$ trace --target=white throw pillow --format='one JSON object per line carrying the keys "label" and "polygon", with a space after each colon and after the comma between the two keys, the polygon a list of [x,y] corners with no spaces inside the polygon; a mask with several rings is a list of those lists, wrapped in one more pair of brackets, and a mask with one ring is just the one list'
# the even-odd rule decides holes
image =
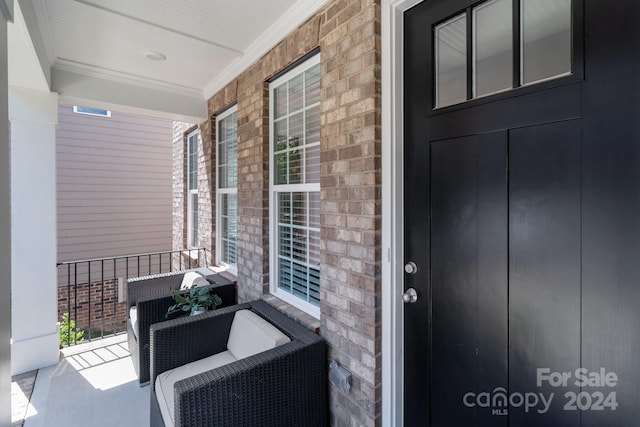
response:
{"label": "white throw pillow", "polygon": [[181,283],[180,290],[186,290],[192,287],[196,287],[205,286],[209,285],[209,282],[202,276],[196,272],[187,272],[184,276]]}
{"label": "white throw pillow", "polygon": [[229,351],[235,358],[239,360],[279,346],[290,342],[290,339],[274,326],[264,319],[249,310],[240,310],[235,313],[227,345]]}

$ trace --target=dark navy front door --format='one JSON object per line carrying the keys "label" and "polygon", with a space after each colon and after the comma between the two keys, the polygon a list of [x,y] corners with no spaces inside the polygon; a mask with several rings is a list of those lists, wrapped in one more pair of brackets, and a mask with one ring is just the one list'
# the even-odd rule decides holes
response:
{"label": "dark navy front door", "polygon": [[[405,305],[405,426],[633,426],[640,420],[640,333],[636,332],[640,315],[640,94],[634,82],[640,76],[638,35],[640,6],[628,0],[613,8],[600,1],[570,1],[570,46],[566,72],[531,82],[526,73],[545,72],[545,65],[536,69],[527,60],[545,57],[534,49],[545,41],[523,42],[531,30],[526,26],[543,16],[535,28],[557,25],[553,15],[563,0],[509,1],[511,48],[499,61],[509,62],[508,89],[499,86],[506,78],[497,71],[482,75],[485,64],[477,58],[501,43],[490,37],[498,33],[480,28],[493,8],[500,14],[499,1],[435,0],[423,2],[405,13],[404,53],[405,119],[405,261],[416,263],[417,272],[405,276],[405,286],[417,289],[418,301]],[[448,77],[460,79],[460,84],[449,84]],[[549,8],[546,12],[532,9],[535,5]]]}

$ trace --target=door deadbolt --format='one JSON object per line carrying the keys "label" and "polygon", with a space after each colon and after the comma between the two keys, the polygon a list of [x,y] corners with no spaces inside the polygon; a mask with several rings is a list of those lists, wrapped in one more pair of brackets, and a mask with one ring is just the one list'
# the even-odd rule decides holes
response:
{"label": "door deadbolt", "polygon": [[406,303],[413,303],[417,302],[418,296],[417,291],[413,288],[409,288],[403,295],[403,302]]}
{"label": "door deadbolt", "polygon": [[406,263],[404,269],[407,274],[416,274],[418,270],[417,265],[412,261],[410,261]]}

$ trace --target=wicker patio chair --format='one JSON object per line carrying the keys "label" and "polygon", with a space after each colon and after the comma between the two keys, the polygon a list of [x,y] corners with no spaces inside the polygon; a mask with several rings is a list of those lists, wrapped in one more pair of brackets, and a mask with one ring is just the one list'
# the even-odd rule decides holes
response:
{"label": "wicker patio chair", "polygon": [[[246,426],[274,426],[325,427],[328,423],[327,388],[327,359],[325,342],[321,337],[275,309],[263,301],[255,301],[190,317],[176,319],[151,325],[151,382],[150,423],[151,427]],[[157,378],[162,373],[195,361],[225,352],[235,313],[246,308],[264,319],[291,340],[271,349],[223,365],[175,382],[173,386],[173,418],[165,422],[158,400]]]}
{"label": "wicker patio chair", "polygon": [[[127,336],[129,349],[135,370],[141,386],[146,385],[150,380],[149,367],[149,327],[156,322],[166,321],[165,314],[167,310],[174,302],[173,297],[175,290],[179,289],[184,275],[189,271],[194,270],[189,270],[132,278],[127,281]],[[222,299],[222,307],[232,306],[237,303],[236,283],[218,274],[210,274],[205,277],[214,289],[216,294]],[[130,314],[133,306],[135,306],[137,321],[132,321]]]}

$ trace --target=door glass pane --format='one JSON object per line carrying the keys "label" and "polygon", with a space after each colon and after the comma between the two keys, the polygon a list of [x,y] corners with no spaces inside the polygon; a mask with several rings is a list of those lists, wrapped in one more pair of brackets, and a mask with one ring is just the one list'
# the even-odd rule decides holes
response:
{"label": "door glass pane", "polygon": [[571,0],[521,0],[522,26],[522,83],[526,84],[570,73],[571,69]]}
{"label": "door glass pane", "polygon": [[434,32],[436,55],[436,106],[441,107],[461,102],[467,100],[467,33],[466,29],[467,25],[466,15],[463,14],[437,26]]}
{"label": "door glass pane", "polygon": [[473,10],[474,43],[474,98],[512,88],[513,84],[513,40],[512,31],[513,23],[512,0],[492,0],[478,7]]}

